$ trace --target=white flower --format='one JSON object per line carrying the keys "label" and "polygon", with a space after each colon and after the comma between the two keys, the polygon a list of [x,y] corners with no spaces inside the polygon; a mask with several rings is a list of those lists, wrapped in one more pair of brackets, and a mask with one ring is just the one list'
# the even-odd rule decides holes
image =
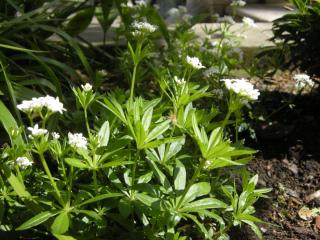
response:
{"label": "white flower", "polygon": [[178,8],[181,14],[186,14],[187,13],[187,9],[186,6],[180,5],[179,4]]}
{"label": "white flower", "polygon": [[64,112],[65,110],[62,103],[60,102],[58,97],[55,98],[51,96],[48,95],[44,97],[34,98],[30,99],[32,100],[26,100],[22,101],[22,103],[18,105],[17,106],[18,109],[24,112],[29,113],[36,111],[41,111],[43,107],[44,107],[48,108],[46,109],[52,112],[58,112],[62,114],[63,110]]}
{"label": "white flower", "polygon": [[60,134],[56,132],[52,132],[51,134],[52,134],[53,139],[58,140],[60,138]]}
{"label": "white flower", "polygon": [[255,28],[256,26],[256,25],[253,19],[252,19],[248,17],[243,17],[242,21],[244,24],[245,25],[249,27],[251,27]]}
{"label": "white flower", "polygon": [[172,8],[168,10],[167,13],[170,17],[177,17],[181,14],[180,13],[178,8]]}
{"label": "white flower", "polygon": [[27,167],[32,165],[32,161],[31,161],[26,157],[18,157],[15,162],[16,162],[17,165],[24,169],[24,168],[28,168]]}
{"label": "white flower", "polygon": [[210,78],[210,77],[214,76],[219,73],[219,69],[215,67],[210,67],[210,68],[203,72],[203,74],[206,78]]}
{"label": "white flower", "polygon": [[86,85],[81,85],[81,89],[82,88],[84,92],[88,92],[92,90],[92,85],[88,83],[84,84]]}
{"label": "white flower", "polygon": [[309,75],[305,74],[297,74],[295,75],[294,75],[293,79],[296,81],[295,86],[296,88],[300,90],[306,87],[307,86],[313,87],[314,86],[314,82],[311,79]]}
{"label": "white flower", "polygon": [[246,5],[246,2],[241,0],[233,0],[231,4],[230,5],[234,7],[242,7]]}
{"label": "white flower", "polygon": [[244,79],[225,79],[221,81],[224,81],[225,85],[228,90],[232,91],[237,94],[241,97],[247,98],[249,100],[257,100],[260,94],[259,90],[258,89],[254,89],[254,87],[248,80]]}
{"label": "white flower", "polygon": [[152,33],[156,31],[157,29],[157,27],[156,26],[151,24],[147,22],[141,22],[135,21],[132,25],[132,26],[134,29],[133,33],[131,33],[135,36],[142,35],[144,33]]}
{"label": "white flower", "polygon": [[50,96],[47,96],[42,99],[44,105],[49,111],[54,112],[60,112],[58,113],[62,114],[62,112],[66,110],[63,106],[64,105],[60,102],[58,97],[55,98]]}
{"label": "white flower", "polygon": [[223,23],[235,24],[235,23],[234,19],[230,16],[224,15],[226,16],[220,17],[216,20],[220,23],[222,23],[225,22]]}
{"label": "white flower", "polygon": [[196,69],[200,69],[205,68],[197,57],[191,57],[187,56],[187,60],[186,58],[188,64],[194,68]]}
{"label": "white flower", "polygon": [[69,145],[70,145],[75,148],[80,148],[87,149],[87,140],[83,135],[82,133],[75,133],[73,134],[69,132],[68,135],[68,141]]}
{"label": "white flower", "polygon": [[34,127],[30,127],[26,128],[31,132],[31,138],[34,137],[38,137],[44,135],[48,132],[47,129],[39,128],[38,124],[34,124],[36,125]]}
{"label": "white flower", "polygon": [[100,75],[104,77],[108,75],[108,72],[104,69],[98,71]]}
{"label": "white flower", "polygon": [[148,4],[143,0],[136,0],[135,3],[136,1],[136,5],[141,6],[145,6]]}
{"label": "white flower", "polygon": [[133,5],[131,1],[126,2],[128,3],[121,3],[120,7],[121,6],[123,8],[133,8]]}
{"label": "white flower", "polygon": [[176,76],[174,76],[174,80],[178,85],[182,85],[186,83],[186,82],[184,78],[180,79]]}

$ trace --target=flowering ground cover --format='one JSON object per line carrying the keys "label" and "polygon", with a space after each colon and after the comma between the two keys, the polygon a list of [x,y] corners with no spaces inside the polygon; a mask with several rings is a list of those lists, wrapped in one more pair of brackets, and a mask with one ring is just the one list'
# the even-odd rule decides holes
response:
{"label": "flowering ground cover", "polygon": [[[231,16],[213,16],[219,24],[214,28],[205,28],[206,38],[198,39],[192,29],[194,18],[181,6],[168,11],[169,17],[177,23],[174,29],[168,29],[164,20],[155,7],[139,0],[135,6],[126,1],[97,2],[92,5],[80,1],[61,14],[60,4],[34,6],[26,16],[19,7],[25,3],[13,4],[7,1],[1,18],[5,19],[0,40],[0,82],[0,120],[1,124],[0,173],[0,239],[55,239],[62,240],[85,239],[166,239],[170,240],[203,239],[227,240],[232,239],[250,239],[276,239],[305,237],[316,240],[320,210],[317,205],[319,176],[318,171],[319,117],[314,113],[318,109],[317,78],[303,72],[290,75],[290,85],[286,86],[287,93],[276,91],[268,92],[267,78],[269,70],[260,68],[263,64],[256,59],[247,64],[239,44],[244,35],[230,30],[234,20]],[[117,32],[126,42],[126,46],[110,50],[104,46],[93,46],[77,37],[95,15],[105,32],[118,13],[122,22]],[[20,21],[29,41],[22,41],[10,28]],[[51,46],[47,31],[57,34],[64,40]],[[55,28],[39,23],[65,16],[67,21],[59,20]],[[251,18],[243,18],[243,29],[257,27]],[[230,5],[235,9],[244,5],[244,1],[235,1]],[[34,19],[25,26],[24,21],[30,18]],[[31,35],[44,34],[43,39]]]}

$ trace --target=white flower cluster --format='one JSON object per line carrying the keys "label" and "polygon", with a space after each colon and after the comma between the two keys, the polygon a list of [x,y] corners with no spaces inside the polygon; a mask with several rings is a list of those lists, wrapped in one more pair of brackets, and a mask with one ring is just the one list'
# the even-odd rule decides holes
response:
{"label": "white flower cluster", "polygon": [[256,25],[253,19],[252,19],[248,17],[243,17],[242,21],[244,24],[246,26],[254,28],[256,27]]}
{"label": "white flower cluster", "polygon": [[187,60],[186,58],[187,63],[195,69],[200,69],[205,68],[197,57],[191,57],[187,56]]}
{"label": "white flower cluster", "polygon": [[219,17],[217,20],[217,22],[222,23],[227,23],[233,25],[231,24],[235,24],[235,22],[233,18],[230,16],[226,15],[222,17]]}
{"label": "white flower cluster", "polygon": [[58,140],[60,138],[60,134],[56,132],[53,132],[51,133],[54,140]]}
{"label": "white flower cluster", "polygon": [[186,82],[184,78],[180,79],[176,76],[174,76],[174,80],[178,85],[182,85],[186,83]]}
{"label": "white flower cluster", "polygon": [[157,27],[156,26],[151,24],[147,22],[140,22],[136,21],[132,24],[132,28],[135,30],[132,32],[133,36],[140,36],[140,35],[152,33],[156,31],[157,29]]}
{"label": "white flower cluster", "polygon": [[230,6],[235,7],[242,7],[246,5],[246,2],[242,0],[233,0],[231,4],[230,5]]}
{"label": "white flower cluster", "polygon": [[15,162],[16,162],[17,165],[24,169],[28,167],[28,166],[32,166],[32,161],[31,161],[26,157],[18,157]]}
{"label": "white flower cluster", "polygon": [[308,86],[311,87],[315,86],[314,85],[314,83],[311,79],[309,75],[305,74],[297,74],[295,75],[294,75],[293,79],[296,81],[295,86],[298,90],[300,90]]}
{"label": "white flower cluster", "polygon": [[75,148],[80,148],[87,149],[87,140],[83,135],[82,133],[74,133],[74,134],[69,132],[68,135],[68,141],[69,145],[70,145]]}
{"label": "white flower cluster", "polygon": [[29,135],[29,138],[38,137],[45,135],[48,132],[47,129],[39,128],[38,124],[34,124],[36,125],[33,127],[28,127],[28,129],[31,133],[31,135]]}
{"label": "white flower cluster", "polygon": [[47,95],[48,96],[36,98],[32,98],[31,100],[26,100],[22,101],[22,103],[18,105],[17,106],[18,109],[24,112],[29,113],[36,111],[41,111],[43,107],[45,107],[51,112],[59,112],[61,115],[64,110],[66,109],[62,106],[64,105],[60,102],[58,97],[55,98]]}
{"label": "white flower cluster", "polygon": [[184,6],[181,5],[177,7],[179,8],[172,8],[167,11],[167,17],[166,21],[170,23],[177,23],[177,21],[185,21],[187,22],[193,17],[189,14],[187,14],[187,8]]}
{"label": "white flower cluster", "polygon": [[259,90],[258,89],[254,89],[254,87],[248,80],[244,79],[225,79],[223,80],[227,89],[239,95],[240,96],[245,98],[249,100],[257,100],[260,94]]}
{"label": "white flower cluster", "polygon": [[92,90],[92,85],[88,83],[84,84],[86,85],[81,85],[81,89],[82,88],[84,92],[88,92]]}

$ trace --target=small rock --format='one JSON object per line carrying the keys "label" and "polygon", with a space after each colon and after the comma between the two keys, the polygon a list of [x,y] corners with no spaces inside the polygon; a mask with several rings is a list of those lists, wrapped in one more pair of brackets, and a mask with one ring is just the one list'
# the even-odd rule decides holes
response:
{"label": "small rock", "polygon": [[317,191],[309,195],[304,198],[305,202],[308,203],[313,200],[319,198],[320,198],[320,190]]}
{"label": "small rock", "polygon": [[289,170],[295,174],[298,174],[298,169],[297,165],[293,163],[288,161],[288,159],[283,159],[282,161],[286,166]]}
{"label": "small rock", "polygon": [[302,207],[298,212],[299,217],[304,220],[308,221],[312,220],[313,217],[313,213],[311,209],[310,211],[310,209],[306,207]]}

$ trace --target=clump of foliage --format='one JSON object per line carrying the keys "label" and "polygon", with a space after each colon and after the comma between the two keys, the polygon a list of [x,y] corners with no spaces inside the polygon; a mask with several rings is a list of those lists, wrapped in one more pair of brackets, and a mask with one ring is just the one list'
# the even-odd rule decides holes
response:
{"label": "clump of foliage", "polygon": [[295,6],[296,10],[274,21],[273,28],[274,37],[273,40],[280,43],[282,54],[286,57],[284,58],[286,66],[298,67],[311,74],[319,74],[320,58],[320,47],[317,43],[320,36],[320,5],[319,1],[303,0],[290,0],[289,2]]}
{"label": "clump of foliage", "polygon": [[[230,124],[232,116],[238,117],[242,107],[250,101],[257,99],[259,93],[248,81],[237,79],[226,79],[224,88],[227,111],[222,121],[213,120],[217,115],[216,107],[205,109],[196,103],[202,99],[210,97],[209,86],[201,87],[196,81],[196,74],[205,67],[197,57],[187,56],[156,79],[161,86],[160,95],[148,100],[142,97],[136,97],[135,91],[138,68],[151,54],[149,36],[156,30],[155,26],[145,22],[135,22],[133,27],[134,43],[127,43],[132,62],[131,86],[128,95],[120,91],[111,93],[107,96],[96,93],[90,84],[83,85],[82,88],[73,88],[77,103],[77,109],[83,113],[85,133],[56,133],[48,124],[53,115],[62,114],[67,111],[59,99],[48,96],[24,101],[17,107],[29,118],[29,127],[7,129],[12,143],[1,150],[1,204],[3,210],[1,216],[1,228],[6,231],[31,229],[39,233],[49,232],[59,239],[88,238],[96,238],[106,236],[124,239],[140,238],[155,239],[186,239],[194,230],[183,227],[189,222],[193,222],[205,239],[228,239],[228,230],[233,226],[248,224],[261,237],[260,229],[254,224],[262,221],[253,216],[255,211],[252,205],[270,189],[255,189],[258,177],[250,177],[243,167],[251,158],[255,151],[244,147],[239,140],[234,144],[225,134],[225,127]],[[241,188],[237,188],[232,176],[239,175],[242,182]],[[29,136],[24,142],[21,132],[30,132]]]}
{"label": "clump of foliage", "polygon": [[[0,101],[0,120],[10,139],[0,150],[0,230],[12,234],[12,238],[27,237],[47,237],[61,239],[95,239],[99,238],[122,239],[191,239],[200,235],[205,239],[229,240],[228,233],[232,227],[248,224],[258,237],[263,238],[257,223],[263,222],[254,216],[255,210],[253,204],[271,189],[256,189],[258,175],[252,177],[245,169],[246,163],[250,161],[255,151],[244,146],[238,135],[241,122],[245,121],[242,117],[242,110],[259,97],[259,91],[245,79],[233,79],[232,70],[242,64],[242,53],[236,46],[235,33],[230,33],[230,23],[223,18],[219,29],[205,29],[209,37],[201,41],[195,38],[189,17],[183,18],[175,30],[169,31],[157,12],[146,5],[128,6],[125,1],[115,1],[108,8],[116,7],[124,23],[122,30],[128,40],[127,49],[123,50],[120,60],[123,77],[128,80],[129,90],[117,89],[104,93],[96,81],[101,78],[92,68],[83,51],[74,40],[63,32],[63,36],[75,45],[76,53],[87,72],[86,83],[80,87],[64,78],[56,82],[72,86],[72,96],[56,89],[48,91],[38,87],[31,89],[40,91],[11,102],[15,109],[23,113],[19,125],[6,106]],[[20,46],[5,44],[5,48],[29,55],[41,63],[48,63],[44,70],[58,72],[55,66],[62,67],[56,62],[48,61],[42,56],[41,47],[29,50]],[[14,83],[11,71],[3,65],[2,74],[6,83]],[[160,49],[156,41],[160,35],[164,37],[167,45]],[[87,19],[89,10],[85,8],[83,17]],[[59,97],[52,97],[48,93],[54,92]],[[32,68],[21,64],[30,72]],[[35,75],[41,72],[36,68]]]}

